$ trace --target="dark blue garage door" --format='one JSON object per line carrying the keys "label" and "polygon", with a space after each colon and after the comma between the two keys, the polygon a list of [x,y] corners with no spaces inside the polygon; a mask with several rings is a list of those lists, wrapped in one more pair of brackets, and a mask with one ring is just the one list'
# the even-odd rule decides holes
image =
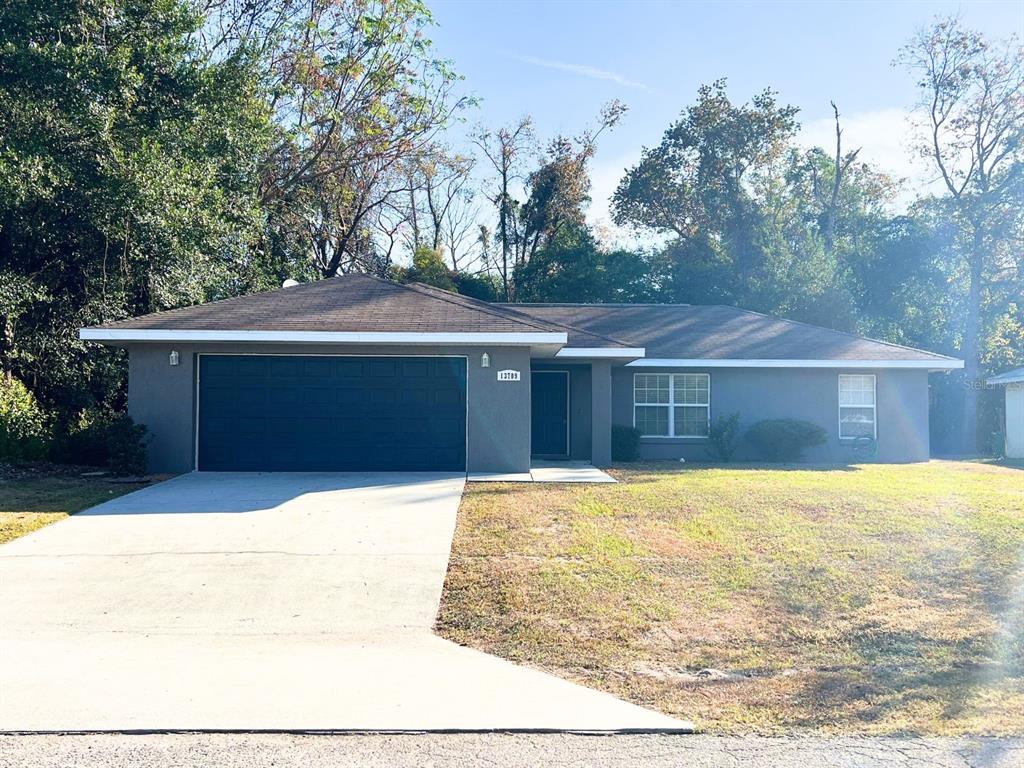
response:
{"label": "dark blue garage door", "polygon": [[335,471],[411,470],[460,471],[465,469],[466,368],[464,358],[201,355],[199,361],[198,466],[200,470]]}

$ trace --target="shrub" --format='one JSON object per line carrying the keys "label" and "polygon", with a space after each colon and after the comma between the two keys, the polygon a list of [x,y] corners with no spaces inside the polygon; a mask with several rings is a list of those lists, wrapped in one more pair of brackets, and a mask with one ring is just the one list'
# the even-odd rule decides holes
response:
{"label": "shrub", "polygon": [[612,443],[611,448],[613,460],[627,462],[637,461],[640,457],[639,447],[640,443],[640,431],[634,427],[621,425],[612,425]]}
{"label": "shrub", "polygon": [[46,453],[50,436],[49,421],[45,414],[39,406],[32,392],[19,380],[9,373],[0,373],[0,458],[11,460],[30,460],[42,458]]}
{"label": "shrub", "polygon": [[760,458],[769,461],[784,462],[801,460],[805,449],[825,443],[828,433],[821,427],[810,422],[793,419],[768,419],[755,424],[746,432],[746,438],[752,445]]}
{"label": "shrub", "polygon": [[740,416],[739,412],[734,412],[728,415],[719,416],[711,425],[709,431],[709,445],[708,452],[713,459],[727,463],[731,460],[736,450],[739,432],[739,426]]}
{"label": "shrub", "polygon": [[144,475],[147,468],[147,429],[144,425],[136,424],[131,417],[125,414],[116,417],[107,424],[106,437],[108,453],[108,466],[115,475]]}
{"label": "shrub", "polygon": [[109,468],[114,474],[145,474],[147,461],[147,430],[145,426],[135,424],[130,416],[113,414],[87,409],[80,414],[76,423],[68,427],[55,441],[50,457],[55,461]]}
{"label": "shrub", "polygon": [[102,467],[108,464],[108,451],[106,441],[106,426],[111,417],[102,411],[90,408],[80,412],[76,420],[62,425],[55,437],[50,453],[50,459],[55,462]]}

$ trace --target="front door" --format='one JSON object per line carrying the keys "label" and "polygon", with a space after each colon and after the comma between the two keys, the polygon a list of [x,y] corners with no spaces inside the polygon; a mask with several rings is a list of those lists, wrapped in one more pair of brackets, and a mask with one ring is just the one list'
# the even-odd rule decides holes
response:
{"label": "front door", "polygon": [[569,373],[565,371],[534,371],[531,375],[531,422],[532,440],[531,453],[536,456],[549,457],[567,457],[569,453],[568,441],[569,429]]}

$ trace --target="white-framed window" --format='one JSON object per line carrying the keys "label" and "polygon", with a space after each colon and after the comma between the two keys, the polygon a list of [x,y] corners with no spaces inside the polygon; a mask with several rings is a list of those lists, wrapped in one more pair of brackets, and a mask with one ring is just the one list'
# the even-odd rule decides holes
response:
{"label": "white-framed window", "polygon": [[839,374],[839,439],[875,438],[877,434],[876,413],[876,377],[872,374]]}
{"label": "white-framed window", "polygon": [[705,373],[635,373],[634,378],[634,426],[646,437],[689,437],[702,438],[708,436],[710,421],[710,375]]}

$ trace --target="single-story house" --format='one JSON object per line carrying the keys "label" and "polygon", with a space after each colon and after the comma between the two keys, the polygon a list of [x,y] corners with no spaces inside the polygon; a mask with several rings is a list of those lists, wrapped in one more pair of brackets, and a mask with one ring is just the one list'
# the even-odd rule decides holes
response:
{"label": "single-story house", "polygon": [[1005,457],[1017,459],[1024,458],[1024,368],[1019,368],[1002,373],[987,380],[988,385],[1005,386],[1004,453]]}
{"label": "single-story house", "polygon": [[872,437],[879,461],[919,461],[929,457],[928,372],[962,367],[961,360],[724,306],[656,305],[509,305],[483,302],[421,284],[401,285],[361,274],[348,275],[82,329],[80,337],[129,350],[128,413],[149,429],[151,471],[226,470],[437,470],[522,472],[534,457],[588,460],[599,466],[610,464],[612,425],[635,425],[640,431],[643,458],[706,460],[709,424],[720,415],[739,412],[744,426],[766,418],[790,417],[814,422],[827,429],[829,441],[806,455],[811,461],[844,461],[855,457],[854,446]]}

